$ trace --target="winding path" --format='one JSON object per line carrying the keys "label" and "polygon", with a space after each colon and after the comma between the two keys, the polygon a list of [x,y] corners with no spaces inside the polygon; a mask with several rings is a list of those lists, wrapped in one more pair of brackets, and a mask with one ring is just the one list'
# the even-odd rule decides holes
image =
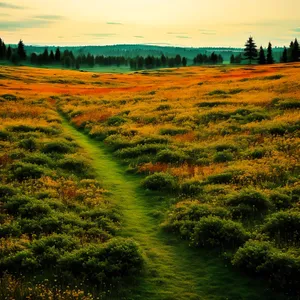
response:
{"label": "winding path", "polygon": [[226,262],[209,253],[188,247],[187,243],[178,240],[173,236],[162,232],[159,227],[161,212],[166,205],[166,200],[156,194],[149,194],[140,187],[140,177],[127,174],[124,167],[114,160],[112,156],[101,143],[90,138],[76,129],[62,116],[62,125],[66,133],[72,137],[86,151],[93,161],[93,165],[97,175],[105,188],[110,191],[111,197],[121,209],[124,217],[121,234],[122,236],[131,237],[138,242],[144,254],[146,261],[146,274],[139,279],[126,290],[126,295],[119,295],[119,299],[167,300],[194,299],[252,299],[277,299],[260,287],[260,283],[243,276],[225,264]]}

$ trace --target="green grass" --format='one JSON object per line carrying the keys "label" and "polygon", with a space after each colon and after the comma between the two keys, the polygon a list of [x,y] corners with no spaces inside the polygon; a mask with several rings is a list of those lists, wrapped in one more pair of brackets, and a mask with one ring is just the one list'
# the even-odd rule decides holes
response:
{"label": "green grass", "polygon": [[233,269],[229,261],[219,258],[217,254],[194,248],[190,248],[187,242],[179,240],[174,236],[163,232],[159,226],[163,216],[172,199],[166,195],[145,191],[140,186],[141,177],[126,173],[125,168],[112,158],[112,154],[105,148],[103,143],[93,140],[70,125],[67,120],[63,118],[63,126],[65,130],[80,146],[84,148],[92,159],[96,173],[103,186],[109,190],[111,199],[119,206],[123,214],[124,221],[120,235],[127,237],[132,237],[139,243],[146,261],[145,273],[130,281],[117,294],[116,299],[149,299],[153,300],[172,299],[261,299],[279,299],[259,281],[243,275],[238,271]]}

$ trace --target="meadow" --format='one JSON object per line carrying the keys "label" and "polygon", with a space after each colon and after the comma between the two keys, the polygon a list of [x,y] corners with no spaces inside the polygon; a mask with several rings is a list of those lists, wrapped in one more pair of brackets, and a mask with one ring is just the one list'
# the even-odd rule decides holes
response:
{"label": "meadow", "polygon": [[300,294],[300,233],[299,135],[300,123],[300,64],[281,64],[264,66],[233,66],[195,67],[142,71],[125,74],[110,74],[21,67],[0,67],[0,155],[1,175],[0,194],[1,224],[0,267],[2,273],[0,296],[38,299],[38,293],[48,293],[48,299],[88,299],[114,297],[110,290],[117,286],[125,291],[118,294],[115,299],[176,299],[209,299],[280,299],[297,298]]}

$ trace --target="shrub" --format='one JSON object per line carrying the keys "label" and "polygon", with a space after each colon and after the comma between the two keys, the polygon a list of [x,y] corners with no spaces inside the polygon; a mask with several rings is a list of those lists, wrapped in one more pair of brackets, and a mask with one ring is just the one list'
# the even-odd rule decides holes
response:
{"label": "shrub", "polygon": [[195,196],[203,192],[203,187],[202,183],[196,180],[188,180],[190,181],[185,181],[185,182],[181,184],[181,193],[187,196]]}
{"label": "shrub", "polygon": [[85,160],[71,157],[68,158],[65,158],[59,161],[58,163],[58,167],[68,171],[73,172],[79,175],[84,176],[88,174],[86,174],[89,169],[89,165],[88,164]]}
{"label": "shrub", "polygon": [[109,118],[108,118],[107,122],[108,126],[120,126],[126,122],[127,121],[123,118],[119,116],[114,116]]}
{"label": "shrub", "polygon": [[214,90],[208,93],[209,96],[220,95],[226,95],[227,94],[226,91],[221,90],[217,89],[218,90]]}
{"label": "shrub", "polygon": [[223,105],[227,105],[231,103],[230,102],[220,101],[211,101],[207,102],[201,102],[196,104],[197,107],[214,107]]}
{"label": "shrub", "polygon": [[15,237],[19,237],[21,234],[22,233],[21,228],[18,223],[14,222],[13,222],[9,224],[1,224],[0,229],[0,235],[2,238]]}
{"label": "shrub", "polygon": [[70,153],[74,152],[74,151],[73,147],[65,142],[61,141],[57,141],[53,142],[50,142],[44,145],[42,149],[42,152],[45,153],[58,153],[63,154]]}
{"label": "shrub", "polygon": [[273,248],[273,246],[270,242],[250,240],[242,247],[238,249],[232,260],[233,265],[238,267],[241,269],[254,274],[262,272],[262,267],[267,260],[269,255]]}
{"label": "shrub", "polygon": [[263,158],[266,152],[266,150],[265,149],[257,148],[258,149],[254,149],[250,154],[250,157],[253,159],[259,159]]}
{"label": "shrub", "polygon": [[234,219],[235,218],[239,217],[244,218],[242,217],[256,216],[256,215],[260,216],[266,213],[271,206],[270,202],[265,195],[255,190],[250,189],[246,189],[233,194],[229,195],[226,200],[226,204],[231,207]]}
{"label": "shrub", "polygon": [[188,133],[189,131],[189,130],[182,128],[164,128],[160,129],[160,134],[163,135],[167,135],[174,136]]}
{"label": "shrub", "polygon": [[300,100],[296,99],[287,99],[277,102],[276,106],[280,108],[281,109],[299,109],[300,107]]}
{"label": "shrub", "polygon": [[173,150],[165,149],[167,150],[163,150],[159,151],[156,157],[156,161],[159,162],[164,163],[168,163],[179,164],[184,162],[188,160],[188,156],[183,153],[183,152]]}
{"label": "shrub", "polygon": [[224,184],[232,182],[233,178],[233,174],[231,173],[223,173],[219,174],[208,176],[207,181],[208,179],[208,183],[217,184]]}
{"label": "shrub", "polygon": [[41,153],[35,153],[37,154],[32,154],[24,157],[23,159],[23,163],[24,162],[32,164],[41,165],[41,166],[46,165],[50,166],[53,163],[50,157],[45,154]]}
{"label": "shrub", "polygon": [[238,247],[244,243],[248,239],[249,235],[245,230],[240,223],[237,223],[230,220],[225,220],[218,217],[212,216],[207,216],[209,217],[201,218],[195,227],[193,232],[192,239],[193,243],[197,246],[201,246],[211,248],[219,247],[226,248],[234,248]]}
{"label": "shrub", "polygon": [[213,161],[216,163],[221,163],[231,161],[233,160],[233,156],[230,152],[224,151],[222,152],[217,152],[214,156]]}
{"label": "shrub", "polygon": [[38,149],[36,148],[38,147],[36,139],[35,139],[31,137],[31,138],[21,140],[19,143],[19,147],[30,151],[32,152]]}
{"label": "shrub", "polygon": [[277,244],[282,245],[280,244],[300,245],[300,212],[296,211],[282,211],[269,216],[265,224],[263,225],[262,230],[263,232],[268,234],[272,239],[274,239]]}
{"label": "shrub", "polygon": [[177,186],[175,177],[167,173],[156,173],[154,174],[149,176],[145,178],[142,182],[142,186],[148,189],[153,190],[159,190],[172,191],[176,190]]}
{"label": "shrub", "polygon": [[10,130],[13,132],[31,132],[36,130],[36,128],[32,126],[28,125],[12,125],[14,126],[10,126]]}
{"label": "shrub", "polygon": [[292,201],[291,197],[285,194],[284,194],[277,192],[272,192],[270,196],[270,199],[273,204],[278,210],[291,208],[292,206]]}
{"label": "shrub", "polygon": [[158,111],[162,111],[171,109],[171,106],[168,104],[163,104],[159,105],[156,109]]}
{"label": "shrub", "polygon": [[9,140],[10,136],[10,135],[7,131],[1,130],[0,131],[0,141],[5,141]]}
{"label": "shrub", "polygon": [[124,159],[129,158],[135,158],[139,156],[146,155],[153,155],[157,154],[157,152],[163,149],[165,149],[165,145],[155,144],[147,144],[145,145],[138,145],[134,147],[126,148],[116,151],[115,154],[119,157]]}
{"label": "shrub", "polygon": [[17,194],[17,190],[14,188],[10,186],[6,185],[0,184],[0,195],[1,199],[3,197],[10,197],[16,194]]}
{"label": "shrub", "polygon": [[86,246],[79,250],[76,250],[70,253],[66,253],[59,261],[59,264],[62,270],[67,270],[72,272],[76,276],[83,276],[88,279],[93,281],[100,282],[108,280],[113,278],[126,276],[127,275],[132,275],[141,270],[143,263],[143,259],[136,243],[128,239],[115,238],[104,244],[100,245],[93,244]]}
{"label": "shrub", "polygon": [[36,179],[42,177],[44,174],[44,170],[40,167],[34,164],[29,163],[17,162],[19,163],[12,164],[10,170],[12,179],[13,179],[21,181],[32,178]]}
{"label": "shrub", "polygon": [[230,144],[220,144],[216,146],[215,147],[216,151],[218,152],[222,152],[227,150],[229,151],[236,152],[238,149],[238,147],[234,145]]}

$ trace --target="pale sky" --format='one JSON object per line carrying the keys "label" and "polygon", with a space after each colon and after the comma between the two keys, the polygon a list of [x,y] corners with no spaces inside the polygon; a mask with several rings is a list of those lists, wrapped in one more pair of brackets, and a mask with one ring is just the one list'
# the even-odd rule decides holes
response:
{"label": "pale sky", "polygon": [[252,35],[259,46],[264,45],[271,41],[274,46],[288,45],[290,41],[296,37],[300,38],[300,0],[174,0],[25,0],[7,0],[0,2],[0,36],[8,43],[17,43],[20,38],[27,44],[54,45],[93,45],[150,43],[200,47],[211,46],[225,46],[242,47],[247,38]]}

